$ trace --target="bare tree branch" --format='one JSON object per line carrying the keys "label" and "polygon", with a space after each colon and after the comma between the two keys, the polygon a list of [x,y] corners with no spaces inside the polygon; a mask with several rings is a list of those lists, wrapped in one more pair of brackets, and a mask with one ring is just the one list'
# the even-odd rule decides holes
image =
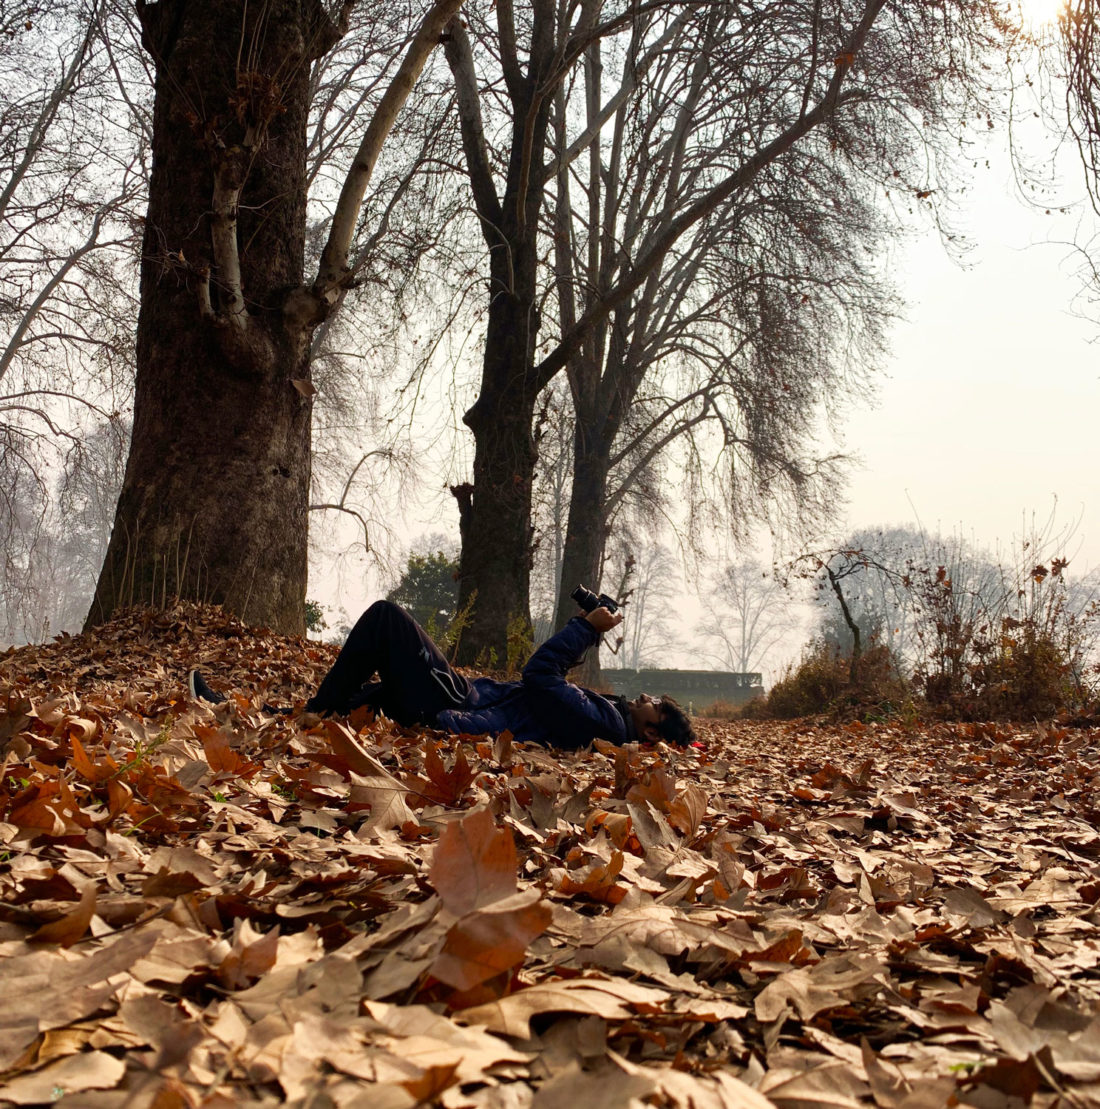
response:
{"label": "bare tree branch", "polygon": [[399,111],[411,91],[431,52],[440,40],[441,33],[460,7],[464,0],[436,0],[413,39],[397,72],[387,89],[366,130],[351,169],[347,174],[313,286],[313,293],[331,306],[338,299],[348,274],[348,258],[354,230],[365,193],[382,146],[391,129]]}

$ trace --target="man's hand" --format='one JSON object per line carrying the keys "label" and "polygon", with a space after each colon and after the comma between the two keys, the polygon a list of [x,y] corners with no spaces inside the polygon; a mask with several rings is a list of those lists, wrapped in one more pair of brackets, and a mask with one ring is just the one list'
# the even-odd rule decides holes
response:
{"label": "man's hand", "polygon": [[624,615],[620,612],[612,613],[609,609],[601,606],[585,614],[585,618],[598,632],[603,633],[611,630],[622,622]]}

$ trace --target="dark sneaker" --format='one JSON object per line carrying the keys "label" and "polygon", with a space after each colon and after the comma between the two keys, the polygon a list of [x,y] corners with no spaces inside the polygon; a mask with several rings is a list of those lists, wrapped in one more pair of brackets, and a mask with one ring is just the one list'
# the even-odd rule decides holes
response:
{"label": "dark sneaker", "polygon": [[199,670],[191,670],[188,675],[188,686],[192,698],[212,704],[220,704],[226,702],[226,697],[216,692],[210,688]]}

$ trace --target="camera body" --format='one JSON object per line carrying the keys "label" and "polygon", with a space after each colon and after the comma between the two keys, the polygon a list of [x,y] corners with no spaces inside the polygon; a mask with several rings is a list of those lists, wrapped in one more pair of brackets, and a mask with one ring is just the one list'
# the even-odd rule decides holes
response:
{"label": "camera body", "polygon": [[613,613],[618,611],[619,605],[617,601],[603,593],[597,595],[583,585],[578,585],[570,595],[586,615],[597,608],[602,607]]}

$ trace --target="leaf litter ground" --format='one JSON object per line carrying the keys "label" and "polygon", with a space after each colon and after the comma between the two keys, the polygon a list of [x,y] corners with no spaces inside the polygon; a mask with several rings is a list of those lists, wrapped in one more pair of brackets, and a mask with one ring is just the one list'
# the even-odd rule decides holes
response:
{"label": "leaf litter ground", "polygon": [[[94,633],[0,656],[0,1102],[96,1107],[294,1106],[537,1109],[629,1106],[931,1109],[940,1106],[1100,1106],[1100,730],[1009,726],[699,722],[704,749],[631,748],[562,753],[486,737],[453,737],[360,716],[346,722],[266,713],[263,702],[300,704],[331,661],[334,649],[248,630],[212,608],[182,608],[168,614],[130,614]],[[236,695],[214,710],[186,697],[186,670],[200,664]]]}

